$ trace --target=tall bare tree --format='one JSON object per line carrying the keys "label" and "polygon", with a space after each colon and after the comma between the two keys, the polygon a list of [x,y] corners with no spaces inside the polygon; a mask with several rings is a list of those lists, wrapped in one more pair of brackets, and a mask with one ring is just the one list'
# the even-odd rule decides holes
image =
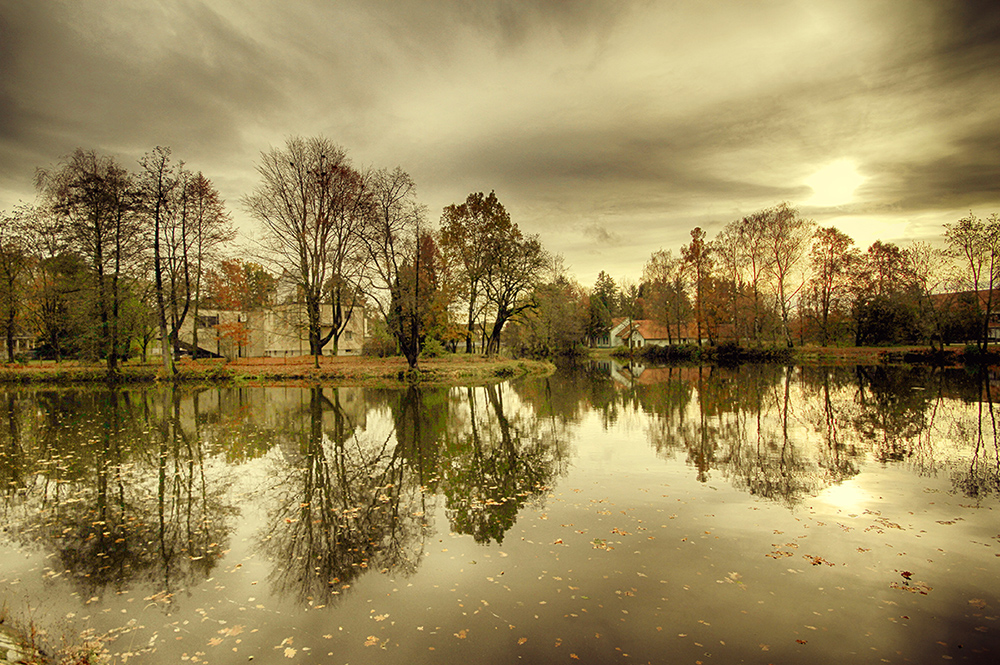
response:
{"label": "tall bare tree", "polygon": [[215,259],[220,248],[234,239],[236,235],[231,218],[218,191],[207,177],[199,172],[188,179],[185,185],[186,192],[188,226],[192,237],[191,248],[194,275],[193,294],[193,315],[195,322],[192,339],[193,353],[196,358],[199,351],[198,319],[202,293],[203,278],[206,271],[206,265]]}
{"label": "tall bare tree", "polygon": [[417,369],[420,349],[420,273],[418,243],[424,210],[417,202],[415,184],[407,173],[398,167],[392,171],[380,170],[373,173],[370,180],[371,201],[370,218],[364,237],[369,263],[366,289],[396,338],[410,368]]}
{"label": "tall bare tree", "polygon": [[780,313],[785,343],[790,348],[793,344],[793,338],[790,326],[790,315],[792,302],[805,282],[804,272],[799,269],[808,251],[815,223],[811,220],[802,218],[797,211],[785,201],[777,206],[764,211],[766,220],[766,244],[770,272],[777,304]]}
{"label": "tall bare tree", "polygon": [[174,219],[178,213],[176,202],[176,193],[181,184],[181,165],[171,164],[169,148],[158,146],[139,160],[143,170],[141,183],[144,197],[144,208],[152,224],[154,286],[161,350],[161,359],[168,376],[173,376],[175,371],[173,351],[168,328],[168,296],[164,278],[167,271],[165,249],[170,247],[170,243],[164,243],[165,238],[171,239],[174,235]]}
{"label": "tall bare tree", "polygon": [[[264,233],[263,245],[268,258],[289,272],[304,301],[310,351],[317,363],[325,345],[340,334],[346,325],[355,302],[357,290],[349,287],[361,273],[363,252],[362,234],[369,207],[369,198],[364,175],[353,168],[345,150],[324,137],[303,138],[294,137],[287,140],[284,149],[274,149],[262,154],[257,168],[261,181],[254,191],[243,198],[243,205],[262,225]],[[321,313],[324,301],[332,306],[333,324],[324,334]]]}
{"label": "tall bare tree", "polygon": [[979,319],[980,332],[979,339],[980,348],[985,350],[989,340],[989,322],[996,304],[993,293],[1000,279],[1000,217],[995,213],[983,220],[970,211],[969,215],[952,224],[945,224],[945,234],[949,255],[961,264],[960,283],[974,292],[974,300]]}

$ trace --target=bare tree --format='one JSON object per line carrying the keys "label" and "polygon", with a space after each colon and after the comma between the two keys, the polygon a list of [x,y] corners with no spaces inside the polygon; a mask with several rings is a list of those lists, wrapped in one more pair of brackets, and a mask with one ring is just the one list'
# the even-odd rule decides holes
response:
{"label": "bare tree", "polygon": [[[326,138],[317,137],[306,139],[294,137],[287,140],[284,149],[274,149],[262,154],[257,168],[261,181],[257,188],[243,199],[243,206],[263,225],[265,250],[270,260],[287,270],[304,300],[310,351],[317,365],[324,346],[343,331],[356,301],[356,289],[348,288],[359,276],[363,252],[362,233],[368,210],[368,194],[364,176],[352,167],[346,152]],[[331,329],[324,334],[322,327],[321,307],[325,301],[331,304],[333,317]]]}
{"label": "bare tree", "polygon": [[234,239],[236,235],[230,216],[219,193],[208,178],[199,172],[186,181],[187,217],[192,239],[191,248],[194,264],[193,307],[194,326],[192,340],[193,353],[196,358],[199,351],[198,319],[202,290],[202,280],[208,263],[214,259],[219,248]]}
{"label": "bare tree", "polygon": [[165,265],[164,237],[173,237],[173,218],[177,213],[175,204],[176,192],[180,185],[180,176],[181,166],[171,164],[169,148],[158,146],[139,161],[143,169],[142,185],[145,211],[152,223],[154,289],[155,293],[161,350],[161,359],[169,377],[175,373],[174,358],[168,327],[167,312],[168,304],[164,281]]}
{"label": "bare tree", "polygon": [[792,301],[801,289],[805,281],[804,274],[800,275],[797,284],[793,283],[799,268],[808,251],[815,223],[811,220],[803,219],[795,208],[791,207],[786,201],[765,211],[766,223],[766,243],[769,266],[776,298],[781,317],[785,343],[789,348],[794,344],[789,322]]}
{"label": "bare tree", "polygon": [[933,296],[947,279],[945,267],[947,260],[946,254],[940,249],[934,247],[925,241],[916,241],[905,250],[908,258],[918,291],[918,306],[919,312],[918,321],[933,350],[935,340],[940,341],[943,347],[941,312],[935,307]]}
{"label": "bare tree", "polygon": [[368,256],[367,290],[398,342],[401,350],[411,369],[418,366],[420,330],[419,255],[418,242],[424,210],[416,201],[415,184],[409,175],[397,167],[394,171],[382,170],[374,172],[370,179],[371,202],[370,221],[363,236]]}
{"label": "bare tree", "polygon": [[647,313],[652,313],[652,318],[662,323],[667,328],[669,344],[682,338],[681,327],[689,316],[691,308],[689,299],[686,292],[686,286],[683,271],[683,261],[673,256],[670,250],[660,250],[653,253],[644,268],[643,278],[648,290],[648,295],[645,299]]}
{"label": "bare tree", "polygon": [[952,224],[945,224],[945,237],[948,244],[948,254],[962,264],[961,275],[961,283],[974,292],[974,299],[979,319],[980,330],[979,343],[981,349],[985,350],[989,339],[989,322],[995,306],[993,292],[1000,277],[1000,217],[995,213],[985,220],[978,217],[970,211],[969,215]]}

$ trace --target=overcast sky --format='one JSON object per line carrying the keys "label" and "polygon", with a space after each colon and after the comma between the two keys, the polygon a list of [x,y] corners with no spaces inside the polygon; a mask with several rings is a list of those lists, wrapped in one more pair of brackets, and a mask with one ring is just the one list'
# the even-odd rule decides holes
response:
{"label": "overcast sky", "polygon": [[401,167],[413,176],[430,219],[436,223],[444,206],[461,201],[471,192],[494,190],[515,221],[557,254],[584,285],[592,285],[599,270],[635,280],[652,251],[665,247],[677,252],[696,225],[713,235],[727,222],[786,199],[820,224],[838,226],[865,248],[873,240],[941,239],[942,225],[972,211],[984,217],[1000,207],[1000,2],[932,0],[535,1],[447,0],[230,1],[224,0],[0,0],[0,211],[32,199],[35,167],[52,166],[77,147],[113,154],[133,170],[140,155],[160,144],[214,181],[246,233],[256,229],[238,203],[255,185],[258,154],[294,135],[325,135],[345,148],[358,167]]}

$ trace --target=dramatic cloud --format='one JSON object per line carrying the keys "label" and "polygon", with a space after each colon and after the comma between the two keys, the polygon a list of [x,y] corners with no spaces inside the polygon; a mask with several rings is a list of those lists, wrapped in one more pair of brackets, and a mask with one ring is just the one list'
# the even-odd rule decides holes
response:
{"label": "dramatic cloud", "polygon": [[[359,166],[401,166],[415,177],[431,219],[472,192],[494,190],[518,223],[566,258],[566,265],[588,285],[602,268],[617,277],[638,277],[650,252],[661,247],[677,250],[697,225],[713,233],[736,217],[786,199],[823,224],[836,224],[859,242],[940,237],[942,224],[966,213],[1000,211],[1000,11],[991,1],[877,0],[571,2],[429,1],[256,2],[177,0],[122,3],[96,0],[0,1],[0,209],[31,199],[34,168],[52,164],[79,146],[117,155],[127,166],[158,144],[216,182],[248,232],[253,226],[237,203],[254,185],[256,155],[292,135],[324,134],[344,146]],[[812,207],[811,177],[838,163],[850,163],[863,179],[848,203]]]}

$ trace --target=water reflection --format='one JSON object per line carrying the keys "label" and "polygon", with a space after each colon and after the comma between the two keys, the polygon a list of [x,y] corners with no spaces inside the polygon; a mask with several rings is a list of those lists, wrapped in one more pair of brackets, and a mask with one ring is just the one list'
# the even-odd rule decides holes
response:
{"label": "water reflection", "polygon": [[[404,575],[415,570],[422,554],[425,530],[423,496],[407,471],[406,446],[396,437],[399,431],[363,432],[357,419],[343,406],[341,392],[349,389],[315,387],[305,391],[309,396],[300,411],[289,411],[283,454],[272,459],[268,521],[260,537],[261,549],[274,563],[270,582],[281,594],[296,597],[301,601],[327,604],[369,569],[394,570]],[[409,392],[403,402],[413,398]]]}
{"label": "water reflection", "polygon": [[2,466],[7,490],[4,511],[9,530],[25,544],[37,544],[54,554],[59,565],[51,565],[53,576],[70,576],[80,594],[88,597],[122,589],[142,580],[158,587],[166,600],[178,588],[209,575],[225,547],[232,508],[223,501],[225,482],[209,482],[205,470],[205,452],[195,419],[181,417],[181,396],[171,388],[155,391],[43,391],[3,395],[8,406],[3,437],[7,444]]}
{"label": "water reflection", "polygon": [[[684,457],[702,483],[718,475],[753,494],[792,506],[823,489],[857,476],[866,457],[885,463],[903,463],[919,474],[934,474],[947,465],[956,490],[972,498],[999,492],[1000,449],[989,374],[953,370],[876,366],[840,367],[787,367],[775,365],[748,365],[737,367],[659,367],[603,361],[556,375],[558,387],[548,392],[565,396],[583,382],[588,388],[575,391],[581,403],[598,412],[605,429],[639,413],[651,446],[664,458]],[[953,468],[957,457],[965,458],[970,453],[961,470]],[[528,401],[541,401],[527,389]]]}
{"label": "water reflection", "polygon": [[575,442],[587,439],[589,428],[623,428],[643,436],[658,458],[682,460],[701,483],[722,479],[745,492],[788,506],[862,474],[867,463],[903,465],[920,475],[947,474],[956,492],[977,500],[1000,492],[1000,440],[988,377],[956,371],[876,367],[625,367],[609,364],[565,369],[550,377],[489,386],[405,390],[315,386],[190,389],[143,387],[119,390],[41,389],[0,391],[0,506],[9,532],[22,543],[51,554],[50,575],[67,577],[85,599],[145,584],[169,612],[180,591],[212,576],[240,521],[252,510],[254,550],[269,562],[269,583],[276,594],[303,605],[333,604],[369,573],[413,574],[426,553],[435,515],[444,515],[452,532],[471,535],[480,545],[502,544],[527,503],[535,502],[567,472]]}

